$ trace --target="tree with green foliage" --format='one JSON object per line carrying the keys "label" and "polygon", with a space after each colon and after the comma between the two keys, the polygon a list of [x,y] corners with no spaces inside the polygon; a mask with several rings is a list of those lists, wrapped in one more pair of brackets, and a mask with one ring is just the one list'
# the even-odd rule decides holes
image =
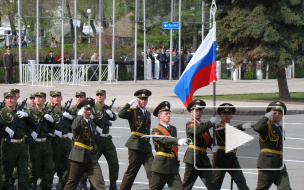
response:
{"label": "tree with green foliage", "polygon": [[255,63],[260,60],[262,60],[264,68],[267,63],[276,70],[277,79],[279,91],[279,96],[281,100],[290,100],[290,95],[285,73],[285,68],[294,60],[297,64],[304,65],[304,14],[304,2],[301,0],[267,0],[269,1],[259,0],[252,1],[244,0],[234,0],[228,1],[224,0],[220,0],[216,2],[218,9],[216,18],[217,26],[217,42],[219,46],[219,55],[223,58],[230,54],[233,56],[236,63],[240,63],[245,59]]}

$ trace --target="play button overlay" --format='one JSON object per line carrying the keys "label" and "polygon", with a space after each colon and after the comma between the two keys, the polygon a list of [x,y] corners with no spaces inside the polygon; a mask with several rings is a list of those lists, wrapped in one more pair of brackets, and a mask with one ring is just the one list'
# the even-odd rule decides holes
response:
{"label": "play button overlay", "polygon": [[250,141],[254,139],[255,138],[238,129],[226,123],[225,128],[226,129],[225,134],[225,145],[226,145],[225,149],[225,153],[227,153],[232,150],[241,146]]}

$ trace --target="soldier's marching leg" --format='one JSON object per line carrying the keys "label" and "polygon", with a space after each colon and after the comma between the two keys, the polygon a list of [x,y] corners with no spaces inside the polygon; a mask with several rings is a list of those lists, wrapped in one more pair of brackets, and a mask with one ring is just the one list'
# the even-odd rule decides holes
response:
{"label": "soldier's marching leg", "polygon": [[29,147],[29,152],[30,162],[29,166],[30,166],[29,174],[30,178],[30,187],[35,190],[37,186],[37,181],[39,177],[42,170],[42,159],[40,159],[40,149],[41,147],[40,142],[33,142]]}
{"label": "soldier's marching leg", "polygon": [[112,136],[109,136],[105,138],[106,142],[105,150],[103,153],[107,161],[109,169],[110,179],[110,190],[117,190],[116,183],[116,182],[118,178],[119,169],[118,158],[116,148],[112,140]]}
{"label": "soldier's marching leg", "polygon": [[54,169],[54,168],[53,164],[49,164],[49,163],[53,163],[53,157],[52,153],[51,144],[48,139],[44,142],[41,143],[43,143],[43,147],[42,152],[44,153],[40,156],[42,156],[43,162],[42,166],[43,168],[42,172],[41,185],[42,190],[47,190],[52,188]]}
{"label": "soldier's marching leg", "polygon": [[145,154],[144,164],[143,162],[143,164],[146,172],[147,178],[149,181],[149,186],[151,185],[152,179],[152,171],[151,169],[154,157],[152,153],[152,152],[148,154]]}
{"label": "soldier's marching leg", "polygon": [[259,170],[258,173],[258,180],[256,190],[268,190],[274,181],[277,175],[273,172],[277,172],[275,171],[263,171]]}
{"label": "soldier's marching leg", "polygon": [[215,170],[214,174],[215,172],[215,175],[216,181],[219,187],[221,187],[226,173],[226,170]]}
{"label": "soldier's marching leg", "polygon": [[170,176],[171,178],[171,173],[170,175],[166,174],[156,173],[157,172],[152,172],[152,175],[150,189],[153,190],[158,190],[163,189],[163,188],[166,184],[169,178]]}
{"label": "soldier's marching leg", "polygon": [[182,181],[181,183],[181,178],[179,174],[180,173],[172,174],[174,175],[173,179],[172,176],[167,183],[169,188],[173,190],[182,190],[183,188]]}
{"label": "soldier's marching leg", "polygon": [[18,190],[28,190],[29,188],[29,180],[28,163],[28,155],[27,146],[25,142],[21,142],[23,143],[20,143],[19,157],[17,161],[17,165],[18,181]]}
{"label": "soldier's marching leg", "polygon": [[228,172],[231,176],[234,182],[237,184],[239,190],[240,189],[245,190],[249,190],[249,189],[246,183],[246,180],[243,174],[242,170],[228,170]]}
{"label": "soldier's marching leg", "polygon": [[[1,185],[2,189],[7,189],[11,190],[9,187],[9,180],[12,174],[14,167],[15,163],[17,162],[17,158],[16,153],[18,151],[18,147],[11,143],[12,146],[8,145],[2,138],[1,156],[1,160],[2,170],[3,174],[2,175],[2,180]],[[13,151],[8,151],[11,150]],[[13,190],[13,187],[12,188]]]}
{"label": "soldier's marching leg", "polygon": [[213,176],[214,175],[213,170],[202,170],[204,171],[199,171],[199,175],[201,179],[207,188],[209,190],[218,190],[220,189],[217,183],[217,182],[212,180]]}
{"label": "soldier's marching leg", "polygon": [[[72,161],[70,161],[70,172],[68,181],[64,189],[67,190],[73,190],[77,189],[78,184],[82,178],[87,169],[87,165],[83,163]],[[85,180],[86,182],[86,179]]]}
{"label": "soldier's marching leg", "polygon": [[285,170],[285,172],[279,174],[275,181],[274,182],[274,183],[277,187],[278,190],[291,190],[289,178],[288,174]]}
{"label": "soldier's marching leg", "polygon": [[183,186],[185,190],[191,190],[199,174],[199,171],[194,168],[194,165],[190,164],[186,164],[184,176],[183,182]]}
{"label": "soldier's marching leg", "polygon": [[100,166],[98,162],[94,163],[91,163],[87,172],[88,178],[92,184],[95,189],[98,190],[104,190],[105,188],[105,183]]}

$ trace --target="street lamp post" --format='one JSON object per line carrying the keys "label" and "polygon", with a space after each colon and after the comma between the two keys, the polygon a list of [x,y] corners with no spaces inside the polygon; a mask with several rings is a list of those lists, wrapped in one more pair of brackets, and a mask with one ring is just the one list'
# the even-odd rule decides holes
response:
{"label": "street lamp post", "polygon": [[88,22],[89,32],[88,36],[89,34],[88,43],[90,47],[90,19],[91,13],[91,9],[87,9],[88,17]]}

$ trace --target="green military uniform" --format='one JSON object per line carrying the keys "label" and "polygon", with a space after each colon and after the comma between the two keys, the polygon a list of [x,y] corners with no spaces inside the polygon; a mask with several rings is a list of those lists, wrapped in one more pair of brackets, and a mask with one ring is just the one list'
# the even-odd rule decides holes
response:
{"label": "green military uniform", "polygon": [[[156,155],[153,161],[152,166],[152,180],[150,190],[158,190],[162,189],[168,183],[169,188],[175,190],[179,189],[183,189],[183,187],[179,173],[180,162],[178,156],[178,149],[177,147],[178,143],[177,134],[177,128],[171,125],[166,126],[160,123],[152,129],[152,135],[161,135],[170,136],[176,138],[158,137],[153,137],[153,142],[155,147]],[[156,116],[162,111],[170,111],[170,103],[165,101],[159,104],[154,110],[153,115]]]}
{"label": "green military uniform", "polygon": [[[217,181],[219,187],[221,187],[226,173],[227,172],[230,174],[233,180],[237,185],[239,189],[245,190],[249,190],[248,186],[247,186],[245,177],[244,176],[237,158],[236,153],[237,150],[235,149],[226,154],[225,151],[225,129],[221,130],[217,130],[216,132],[216,136],[218,148],[218,150],[215,156],[215,162],[216,168],[225,168],[228,170],[216,170],[215,173],[215,177]],[[217,111],[218,111],[219,116],[221,113],[229,112],[228,113],[234,114],[236,110],[234,106],[233,105],[228,103],[223,103],[225,104],[221,104]],[[216,128],[221,128],[225,127],[225,122],[221,121],[220,123],[216,125]],[[242,125],[236,125],[238,126],[233,126],[236,128],[243,131]],[[240,170],[229,170],[229,168],[235,168]]]}
{"label": "green military uniform", "polygon": [[[23,128],[17,126],[13,136],[9,145],[5,140],[10,136],[4,131],[6,127],[11,127],[14,122],[14,119],[16,115],[17,110],[10,110],[7,106],[0,110],[0,122],[1,128],[0,128],[2,136],[1,143],[2,141],[1,152],[1,156],[3,173],[2,184],[1,182],[2,189],[9,189],[9,180],[12,176],[13,171],[16,166],[18,170],[18,189],[25,190],[29,190],[28,158],[27,149],[24,139],[25,133],[30,134],[32,130],[26,126],[26,119],[24,118],[19,119],[18,125],[25,127]],[[15,94],[11,92],[6,92],[8,93],[4,93],[4,97],[15,96]]]}
{"label": "green military uniform", "polygon": [[[105,189],[105,183],[102,174],[101,169],[99,164],[94,150],[94,146],[96,127],[94,121],[85,118],[81,115],[78,115],[74,120],[72,125],[72,129],[74,142],[71,152],[69,156],[70,162],[70,173],[68,182],[66,183],[65,190],[75,190],[79,182],[85,173],[87,174],[89,179],[93,185],[95,189],[100,190]],[[87,98],[81,102],[77,107],[86,109],[94,107],[94,100],[91,98]]]}
{"label": "green military uniform", "polygon": [[[52,147],[53,156],[54,168],[54,175],[56,172],[59,179],[59,183],[56,185],[57,189],[63,189],[67,180],[68,175],[64,176],[65,172],[69,173],[70,165],[68,157],[69,157],[72,146],[72,142],[70,138],[68,137],[68,133],[71,132],[71,126],[72,120],[69,119],[62,116],[62,115],[64,111],[62,107],[60,111],[57,107],[55,107],[52,113],[54,120],[54,122],[55,130],[60,131],[62,135],[61,137],[56,136],[53,138],[51,143]],[[57,96],[55,95],[61,96],[61,92],[57,91],[51,91],[49,96]],[[53,106],[49,104],[47,107],[47,112]],[[62,132],[60,129],[60,125],[64,126],[63,127]]]}
{"label": "green military uniform", "polygon": [[[192,119],[187,122],[186,127],[186,132],[187,138],[191,139],[191,142],[184,156],[184,160],[183,160],[186,165],[186,167],[183,182],[183,186],[185,190],[189,189],[190,190],[193,186],[198,176],[199,176],[205,185],[209,190],[211,189],[218,190],[217,184],[212,182],[213,174],[213,170],[198,170],[195,168],[213,168],[207,155],[207,147],[210,148],[213,140],[210,135],[209,129],[213,127],[212,123],[209,121],[205,123],[199,121],[192,118]],[[202,100],[193,100],[189,103],[187,108],[189,112],[194,109],[198,106],[206,106],[205,102]],[[196,136],[196,145],[193,144],[194,140],[194,136]],[[194,163],[194,155],[196,158],[196,163]],[[196,129],[194,134],[194,126]],[[195,155],[193,154],[195,150]]]}
{"label": "green military uniform", "polygon": [[[14,62],[14,56],[10,53],[5,53],[3,56],[3,65],[5,69],[5,80],[6,84],[12,84],[13,82],[13,74],[14,64],[13,66]],[[11,49],[11,47],[9,46],[7,46],[6,49]]]}
{"label": "green military uniform", "polygon": [[[30,183],[33,188],[35,188],[38,178],[41,178],[40,188],[45,189],[51,189],[53,180],[54,169],[53,164],[53,157],[51,145],[51,141],[46,137],[50,137],[48,133],[54,133],[54,126],[50,121],[46,121],[38,134],[37,138],[29,145],[29,153],[31,165],[30,170]],[[36,106],[29,111],[29,117],[31,126],[33,130],[37,132],[36,129],[43,118],[44,120],[45,112],[40,112]],[[46,97],[46,94],[42,92],[38,92],[34,94],[37,96]]]}
{"label": "green military uniform", "polygon": [[[144,114],[140,107],[136,106],[136,108],[131,108],[130,104],[127,103],[119,112],[118,115],[120,118],[128,120],[131,132],[131,135],[125,145],[128,149],[129,159],[129,164],[127,170],[124,175],[120,188],[122,190],[129,190],[132,186],[138,172],[141,166],[143,164],[145,169],[150,185],[151,181],[152,174],[151,167],[153,160],[152,148],[150,142],[150,138],[141,138],[141,136],[150,134],[151,121],[151,117],[150,112],[146,111]],[[151,91],[144,89],[140,89],[133,94],[139,98],[147,98],[151,95]]]}
{"label": "green military uniform", "polygon": [[[259,138],[260,152],[257,164],[257,169],[282,169],[280,170],[259,170],[258,175],[258,181],[257,185],[256,190],[268,190],[274,182],[278,189],[291,190],[289,179],[286,167],[283,162],[283,144],[284,134],[281,125],[275,124],[272,120],[265,116],[264,115],[257,123],[254,127],[254,130],[259,133]],[[273,111],[278,111],[282,113],[286,114],[287,110],[285,104],[279,101],[275,101],[270,103],[266,111],[268,112]],[[271,107],[275,105],[277,107]]]}
{"label": "green military uniform", "polygon": [[[116,182],[118,178],[119,166],[117,153],[115,145],[113,144],[112,137],[109,133],[109,126],[108,124],[104,124],[104,126],[99,125],[103,122],[104,116],[106,116],[107,115],[106,110],[110,107],[106,105],[105,104],[103,108],[98,102],[95,105],[94,109],[93,110],[94,120],[95,124],[101,128],[102,128],[102,134],[97,133],[100,135],[99,139],[95,141],[95,147],[97,158],[98,159],[103,155],[104,155],[107,161],[109,170],[110,178],[110,189],[117,189],[116,186]],[[113,117],[111,118],[107,116],[111,121],[115,121],[117,118],[116,114],[112,111]],[[97,90],[96,95],[99,94],[105,94],[107,93],[103,90]]]}

